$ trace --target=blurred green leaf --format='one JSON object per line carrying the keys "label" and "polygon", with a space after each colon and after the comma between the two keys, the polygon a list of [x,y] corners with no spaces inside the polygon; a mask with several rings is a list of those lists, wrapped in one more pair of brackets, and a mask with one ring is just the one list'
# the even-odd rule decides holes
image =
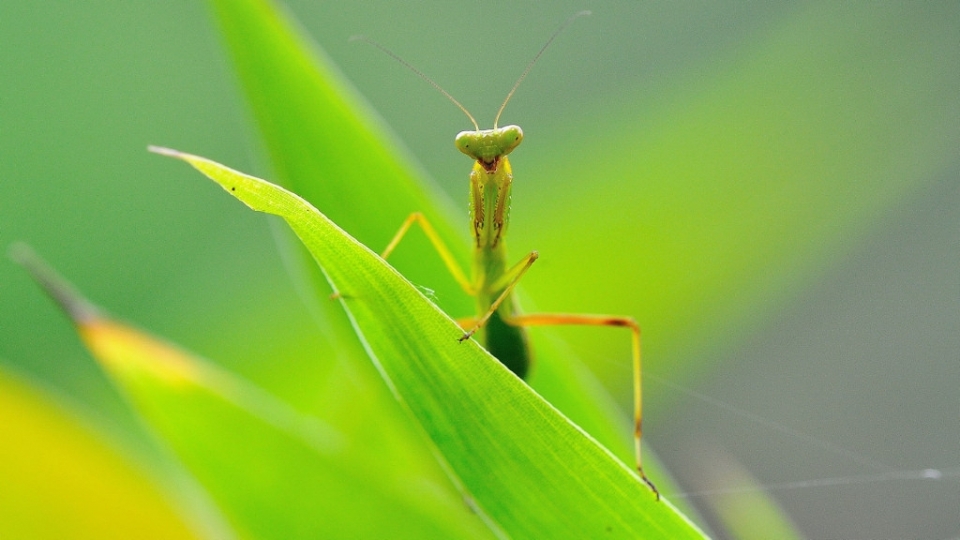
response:
{"label": "blurred green leaf", "polygon": [[[103,319],[80,323],[80,331],[88,347],[132,398],[139,411],[173,448],[199,481],[205,486],[237,529],[261,538],[289,538],[293,536],[314,538],[373,537],[409,538],[448,537],[483,538],[482,529],[466,512],[455,512],[459,499],[444,499],[444,492],[417,485],[401,471],[389,471],[370,449],[349,449],[348,439],[322,421],[300,414],[250,383],[131,328]],[[378,518],[365,520],[356,517],[375,514]]]}
{"label": "blurred green leaf", "polygon": [[[395,538],[489,538],[489,532],[464,507],[456,493],[438,489],[418,475],[419,471],[396,469],[372,447],[351,448],[352,440],[321,420],[303,414],[249,382],[172,345],[104,316],[29,251],[21,249],[18,256],[37,280],[72,318],[86,346],[152,429],[167,443],[212,497],[241,536],[261,538],[342,538],[346,537]],[[377,519],[357,519],[375,514]]]}
{"label": "blurred green leaf", "polygon": [[0,499],[0,538],[21,539],[123,539],[134,538],[179,539],[198,538],[164,493],[133,464],[106,443],[102,434],[93,432],[53,401],[4,371],[0,370]]}
{"label": "blurred green leaf", "polygon": [[[274,3],[267,0],[211,0],[246,96],[270,156],[270,162],[279,183],[292,189],[366,246],[385,246],[405,218],[414,211],[423,212],[450,246],[456,246],[454,253],[464,267],[469,260],[464,227],[451,226],[452,207],[441,207],[436,192],[425,188],[422,174],[395,141],[319,47],[308,40]],[[415,261],[411,281],[429,286],[455,310],[472,309],[472,303],[466,299],[435,256],[423,256],[415,241],[397,252],[394,262]]]}
{"label": "blurred green leaf", "polygon": [[673,538],[701,536],[696,529],[665,501],[659,502],[629,469],[552,407],[472,340],[460,344],[461,329],[398,273],[367,248],[350,237],[301,198],[281,188],[198,157],[163,149],[154,150],[187,161],[251,208],[283,217],[311,252],[335,289],[343,294],[341,300],[367,350],[388,384],[425,430],[471,502],[495,529],[516,538],[654,537]]}

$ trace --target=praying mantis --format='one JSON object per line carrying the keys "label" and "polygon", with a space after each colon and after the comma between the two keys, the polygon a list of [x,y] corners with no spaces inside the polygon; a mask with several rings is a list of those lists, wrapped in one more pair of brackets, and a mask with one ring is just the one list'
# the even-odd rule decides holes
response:
{"label": "praying mantis", "polygon": [[533,251],[509,267],[504,240],[508,229],[513,175],[508,156],[523,141],[523,131],[515,125],[498,127],[500,118],[507,104],[539,58],[559,34],[578,18],[591,13],[583,11],[572,16],[557,29],[528,64],[500,106],[491,129],[481,130],[476,120],[465,107],[429,77],[378,43],[361,36],[355,37],[376,47],[414,72],[439,91],[465,113],[475,129],[461,132],[455,138],[455,147],[474,161],[469,177],[469,223],[473,246],[472,276],[468,278],[445,243],[422,213],[414,212],[404,222],[381,254],[382,259],[388,258],[415,223],[421,228],[453,277],[467,294],[475,298],[477,316],[457,320],[464,331],[461,342],[476,335],[487,350],[516,375],[523,378],[528,374],[532,355],[526,328],[533,326],[572,325],[620,327],[630,331],[632,340],[634,403],[634,446],[637,473],[659,500],[659,492],[643,471],[641,456],[642,408],[641,330],[634,318],[622,316],[556,313],[522,314],[513,293],[517,284],[539,257],[538,251]]}

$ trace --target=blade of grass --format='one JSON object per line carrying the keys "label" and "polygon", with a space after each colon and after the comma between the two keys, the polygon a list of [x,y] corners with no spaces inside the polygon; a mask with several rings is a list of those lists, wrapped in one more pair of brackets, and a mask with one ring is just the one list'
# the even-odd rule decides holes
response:
{"label": "blade of grass", "polygon": [[391,267],[299,197],[279,187],[199,157],[167,149],[152,148],[156,152],[186,161],[254,210],[282,216],[308,248],[331,283],[370,356],[393,391],[421,425],[469,499],[494,528],[514,538],[661,538],[701,537],[699,531],[666,501],[658,502],[630,470],[534,392],[473,341],[458,342],[462,332],[456,324]]}

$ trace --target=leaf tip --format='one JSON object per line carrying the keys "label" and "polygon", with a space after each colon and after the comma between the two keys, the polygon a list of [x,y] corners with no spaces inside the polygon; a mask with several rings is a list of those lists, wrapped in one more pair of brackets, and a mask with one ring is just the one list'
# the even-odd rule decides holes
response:
{"label": "leaf tip", "polygon": [[25,269],[34,280],[64,311],[77,325],[84,325],[100,318],[99,309],[81,295],[71,284],[53,270],[27,243],[17,242],[10,246],[8,253],[11,259]]}
{"label": "leaf tip", "polygon": [[154,145],[148,145],[146,149],[150,152],[160,155],[182,159],[185,155],[183,153],[173,149]]}

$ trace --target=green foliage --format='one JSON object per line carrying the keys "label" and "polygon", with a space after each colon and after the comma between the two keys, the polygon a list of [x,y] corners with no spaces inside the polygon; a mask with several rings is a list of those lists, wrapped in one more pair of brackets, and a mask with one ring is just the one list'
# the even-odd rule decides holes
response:
{"label": "green foliage", "polygon": [[[16,268],[0,267],[0,343],[3,362],[80,401],[83,424],[97,426],[95,452],[108,462],[118,444],[157,480],[150,496],[119,496],[138,509],[174,507],[208,537],[259,536],[312,525],[297,505],[326,500],[301,483],[286,491],[268,478],[297,478],[297,468],[275,463],[264,476],[238,483],[244,472],[264,468],[266,450],[314,458],[304,477],[343,479],[328,510],[337,527],[359,526],[378,535],[400,519],[364,509],[364,500],[416,518],[395,527],[396,535],[491,536],[435,461],[422,430],[390,394],[309,255],[291,262],[298,299],[280,269],[262,224],[165,161],[141,154],[147,141],[177,145],[263,172],[238,152],[247,136],[197,5],[101,11],[87,4],[46,12],[16,0],[0,4],[0,53],[10,84],[3,85],[0,175],[0,230],[5,238],[28,238],[112,309],[202,352],[226,369],[179,395],[161,384],[119,397]],[[514,254],[537,248],[544,257],[523,287],[542,309],[633,314],[645,329],[647,367],[674,380],[720,370],[716,359],[780,311],[841,254],[860,250],[858,241],[892,206],[941,177],[955,178],[958,133],[957,9],[949,4],[912,9],[891,3],[751,8],[723,6],[672,7],[667,14],[645,6],[590,6],[604,22],[557,55],[545,58],[506,113],[529,137],[514,165],[519,178],[511,239]],[[417,154],[461,202],[466,165],[452,148],[442,100],[419,100],[421,82],[346,46],[347,36],[360,31],[396,46],[367,15],[339,15],[352,7],[290,2],[344,70],[372,97],[396,127],[417,130],[398,151],[326,57],[267,2],[219,0],[211,2],[270,157],[270,177],[299,194],[368,247],[379,250],[409,211],[425,211],[466,262],[462,204],[445,206],[407,163]],[[21,431],[0,443],[0,451],[18,455],[0,466],[1,511],[20,512],[16,499],[58,517],[9,534],[35,538],[77,516],[97,516],[107,529],[74,527],[72,537],[109,537],[111,513],[95,504],[99,494],[127,493],[105,474],[87,496],[65,496],[71,486],[27,466],[48,446],[80,455],[69,428],[30,416],[4,400],[3,408],[51,437],[35,445]],[[588,373],[546,332],[537,332],[533,389],[626,463],[630,463],[627,421]],[[833,369],[850,369],[868,391],[823,398],[831,389],[787,384],[809,397],[795,411],[801,420],[834,414],[811,414],[815,406],[876,410],[877,438],[861,446],[886,451],[891,426],[919,426],[897,392],[934,395],[892,371],[893,383],[877,376],[879,352],[859,352],[853,336],[837,358],[801,355],[798,369],[843,379]],[[447,59],[423,68],[446,84],[475,75],[483,95],[507,87],[539,42],[528,21],[547,29],[567,15],[533,17],[516,4],[497,22],[512,39],[477,46],[497,58],[493,71]],[[444,312],[460,317],[473,309],[416,235],[391,261],[411,282],[431,288]],[[869,340],[916,373],[947,373],[918,348],[952,318],[917,323],[917,342],[899,319]],[[850,518],[852,530],[908,530],[937,521],[934,499],[883,491],[891,510]],[[418,47],[457,42],[490,14],[456,6],[463,22],[422,22],[432,37],[410,30],[414,9],[383,5],[382,18]],[[563,333],[600,363],[591,366],[624,402],[628,392],[626,340],[602,332]],[[647,408],[657,441],[684,411],[672,406],[678,394],[653,388]],[[350,449],[330,462],[303,441],[319,426]],[[759,429],[737,443],[773,453],[776,470],[793,461]],[[153,443],[159,433],[204,489],[168,479],[177,465]],[[849,509],[817,495],[805,527],[835,526],[825,507]],[[768,499],[735,509],[743,531],[761,509],[775,523],[777,507]],[[761,369],[753,382],[747,365],[735,387],[767,389],[774,381]],[[938,439],[927,432],[918,453],[934,455]],[[50,26],[31,41],[18,41],[41,21]],[[899,303],[883,311],[922,322]],[[847,334],[850,315],[844,304],[836,333]],[[138,521],[135,525],[169,538],[179,534]],[[665,473],[652,468],[651,477],[669,494]],[[622,39],[591,58],[594,41],[610,42]],[[251,443],[246,433],[271,441],[269,450]],[[791,327],[798,340],[818,342],[820,338]],[[918,282],[896,266],[897,284]],[[132,410],[152,422],[146,436]],[[299,253],[292,242],[281,241],[284,256]],[[788,360],[765,350],[766,365]],[[770,390],[776,404],[787,403],[783,390]],[[816,475],[829,464],[810,455]],[[448,153],[459,169],[439,165]],[[319,326],[303,312],[305,298]],[[952,378],[938,377],[953,396]],[[547,101],[562,91],[570,100]]]}

